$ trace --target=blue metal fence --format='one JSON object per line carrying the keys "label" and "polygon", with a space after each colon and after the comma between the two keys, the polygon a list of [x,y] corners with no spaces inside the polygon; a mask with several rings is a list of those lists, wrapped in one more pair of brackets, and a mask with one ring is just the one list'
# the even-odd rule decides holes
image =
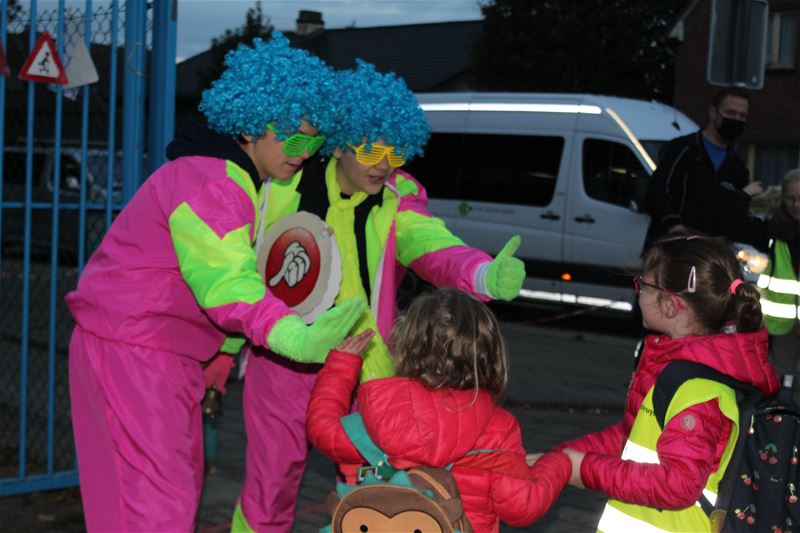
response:
{"label": "blue metal fence", "polygon": [[[13,386],[0,389],[0,496],[70,486],[78,483],[69,409],[67,350],[73,322],[62,299],[74,287],[86,261],[117,214],[143,181],[144,131],[150,132],[150,153],[161,154],[171,137],[174,112],[175,0],[160,0],[154,4],[134,0],[123,6],[118,0],[99,2],[86,1],[78,8],[59,0],[57,8],[43,9],[36,0],[18,3],[22,9],[13,11],[7,0],[0,1],[0,37],[12,74],[0,80],[0,242],[0,371]],[[44,30],[53,36],[59,56],[64,59],[68,44],[82,40],[93,59],[101,81],[74,90],[17,80],[19,70]],[[146,94],[147,75],[173,87]],[[145,130],[145,103],[150,109]]]}

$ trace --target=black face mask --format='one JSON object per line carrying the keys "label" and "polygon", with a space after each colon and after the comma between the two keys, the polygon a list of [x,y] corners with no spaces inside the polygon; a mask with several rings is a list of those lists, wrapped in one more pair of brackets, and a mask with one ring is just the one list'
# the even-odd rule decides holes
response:
{"label": "black face mask", "polygon": [[745,125],[744,121],[726,117],[723,117],[720,124],[716,129],[722,139],[729,143],[733,142],[742,132]]}

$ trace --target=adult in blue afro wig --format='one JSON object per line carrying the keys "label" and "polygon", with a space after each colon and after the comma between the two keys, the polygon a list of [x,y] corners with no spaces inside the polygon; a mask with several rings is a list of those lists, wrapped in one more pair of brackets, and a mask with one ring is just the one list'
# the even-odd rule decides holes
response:
{"label": "adult in blue afro wig", "polygon": [[325,151],[330,152],[335,149],[347,150],[347,144],[358,146],[364,142],[368,144],[381,140],[387,145],[395,146],[399,152],[405,151],[406,162],[417,155],[423,155],[423,148],[430,136],[430,127],[416,98],[402,79],[392,73],[380,74],[373,65],[358,59],[356,69],[336,72],[337,91],[333,106],[337,114],[335,130],[329,135]]}
{"label": "adult in blue afro wig", "polygon": [[335,90],[334,72],[323,61],[303,50],[290,47],[288,39],[281,32],[274,32],[268,43],[256,38],[250,46],[242,44],[227,54],[224,62],[226,69],[210,88],[203,92],[199,110],[205,114],[210,128],[220,133],[236,136],[241,134],[259,137],[264,134],[268,123],[274,123],[279,140],[283,140],[297,130],[303,119],[326,135],[333,128],[334,110],[331,106],[331,98]]}

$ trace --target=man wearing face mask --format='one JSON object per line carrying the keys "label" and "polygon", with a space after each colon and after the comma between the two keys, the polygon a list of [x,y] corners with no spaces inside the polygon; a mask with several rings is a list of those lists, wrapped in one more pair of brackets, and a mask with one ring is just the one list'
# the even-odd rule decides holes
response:
{"label": "man wearing face mask", "polygon": [[744,129],[749,109],[749,96],[737,88],[725,88],[718,91],[708,111],[709,122],[702,130],[672,140],[665,147],[649,187],[646,208],[652,219],[648,239],[648,243],[670,231],[689,228],[714,236],[724,236],[733,240],[759,245],[755,236],[760,233],[752,227],[755,223],[748,215],[750,198],[764,191],[759,181],[750,181],[748,170],[731,145]]}

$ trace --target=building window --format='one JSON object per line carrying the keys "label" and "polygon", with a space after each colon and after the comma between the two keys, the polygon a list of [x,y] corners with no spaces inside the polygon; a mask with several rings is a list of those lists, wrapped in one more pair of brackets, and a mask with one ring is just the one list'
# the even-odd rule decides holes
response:
{"label": "building window", "polygon": [[767,52],[766,65],[770,68],[795,68],[798,28],[798,14],[794,13],[771,13],[769,19],[767,41]]}
{"label": "building window", "polygon": [[796,146],[755,146],[755,158],[752,179],[754,180],[761,181],[764,186],[781,186],[783,176],[788,170],[800,166],[800,147]]}

